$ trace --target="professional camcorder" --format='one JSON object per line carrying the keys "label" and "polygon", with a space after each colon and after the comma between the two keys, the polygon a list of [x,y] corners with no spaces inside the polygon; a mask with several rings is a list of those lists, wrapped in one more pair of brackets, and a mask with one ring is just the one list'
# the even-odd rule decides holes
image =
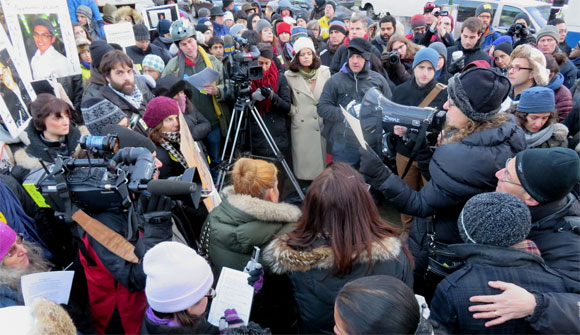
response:
{"label": "professional camcorder", "polygon": [[231,67],[228,67],[228,77],[232,79],[234,88],[233,93],[235,97],[242,96],[249,96],[251,83],[252,80],[258,80],[263,78],[263,72],[262,67],[257,64],[257,60],[260,55],[260,52],[257,46],[249,44],[247,39],[240,37],[236,37],[235,41],[238,45],[232,56],[233,60],[230,63]]}
{"label": "professional camcorder", "polygon": [[86,148],[96,148],[109,158],[80,159],[60,156],[55,159],[55,163],[49,167],[44,167],[33,172],[26,179],[23,184],[33,184],[49,206],[55,211],[55,215],[70,219],[74,207],[81,209],[88,213],[97,213],[105,211],[114,212],[127,210],[142,191],[148,191],[151,195],[186,196],[187,202],[197,207],[201,196],[201,188],[194,182],[195,168],[187,169],[181,176],[163,180],[152,180],[155,172],[155,160],[150,151],[144,148],[136,147],[123,148],[114,153],[111,152],[118,146],[118,139],[114,136],[84,136],[80,141],[82,146]]}

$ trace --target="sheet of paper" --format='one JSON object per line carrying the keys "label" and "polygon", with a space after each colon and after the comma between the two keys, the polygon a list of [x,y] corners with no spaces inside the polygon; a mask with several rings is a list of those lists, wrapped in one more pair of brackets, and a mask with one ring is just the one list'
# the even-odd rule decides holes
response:
{"label": "sheet of paper", "polygon": [[68,304],[72,283],[74,275],[74,271],[54,271],[50,272],[43,272],[22,276],[21,281],[22,292],[25,305],[29,305],[38,297],[43,297],[57,304]]}
{"label": "sheet of paper", "polygon": [[124,48],[135,45],[136,42],[131,22],[124,22],[122,23],[112,24],[104,26],[104,30],[107,42],[110,43],[114,43],[118,44]]}
{"label": "sheet of paper", "polygon": [[216,297],[213,299],[208,318],[209,322],[216,326],[219,326],[219,319],[223,316],[226,309],[235,308],[239,317],[243,320],[245,325],[248,325],[254,292],[254,288],[247,283],[248,274],[231,268],[223,267],[216,288]]}
{"label": "sheet of paper", "polygon": [[362,148],[367,148],[367,146],[360,123],[360,121],[350,114],[341,106],[340,107],[342,112],[348,124],[353,131],[358,141]]}
{"label": "sheet of paper", "polygon": [[188,77],[185,80],[191,84],[201,92],[205,94],[204,84],[210,84],[218,80],[219,76],[219,72],[213,69],[207,67],[198,73]]}

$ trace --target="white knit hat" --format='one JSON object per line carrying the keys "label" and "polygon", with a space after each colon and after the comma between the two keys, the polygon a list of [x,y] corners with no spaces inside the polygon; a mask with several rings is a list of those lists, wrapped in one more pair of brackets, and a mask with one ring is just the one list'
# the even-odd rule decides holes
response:
{"label": "white knit hat", "polygon": [[293,49],[295,53],[295,55],[298,55],[301,50],[307,48],[311,49],[315,55],[316,51],[313,42],[310,38],[306,37],[300,37],[295,41],[293,45]]}
{"label": "white knit hat", "polygon": [[147,276],[145,290],[148,303],[153,310],[163,313],[173,313],[185,310],[203,299],[213,285],[213,273],[208,263],[192,249],[180,243],[174,242],[163,242],[156,245],[145,254],[143,262],[143,269]]}

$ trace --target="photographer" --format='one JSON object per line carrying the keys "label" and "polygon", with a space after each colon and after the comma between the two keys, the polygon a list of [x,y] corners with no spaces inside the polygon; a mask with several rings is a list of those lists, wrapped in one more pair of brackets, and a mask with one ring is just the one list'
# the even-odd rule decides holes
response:
{"label": "photographer", "polygon": [[387,72],[389,77],[395,85],[399,85],[405,82],[411,78],[413,72],[412,67],[415,55],[421,47],[418,45],[410,41],[402,35],[394,35],[389,40],[386,50],[381,56],[383,65]]}
{"label": "photographer", "polygon": [[506,33],[506,36],[512,37],[513,41],[513,46],[514,50],[517,46],[524,44],[536,44],[536,39],[531,33],[529,29],[531,23],[529,18],[526,13],[518,13],[514,19],[514,23],[510,27]]}
{"label": "photographer", "polygon": [[447,47],[454,46],[455,44],[452,34],[454,27],[454,23],[452,15],[440,15],[439,10],[436,14],[436,19],[426,31],[424,37],[420,40],[419,44],[423,45],[427,47],[430,43],[435,42],[441,42]]}
{"label": "photographer", "polygon": [[[448,111],[446,124],[440,146],[435,150],[429,166],[431,180],[418,192],[413,190],[383,164],[382,160],[373,151],[361,149],[361,172],[369,176],[371,185],[379,189],[392,204],[402,213],[424,218],[435,215],[432,223],[415,221],[411,229],[409,245],[415,259],[415,291],[429,298],[432,294],[436,284],[441,278],[425,278],[428,262],[431,267],[437,265],[431,261],[449,264],[453,263],[453,258],[435,255],[428,259],[430,236],[438,243],[443,244],[462,243],[457,230],[457,219],[464,204],[468,199],[477,194],[494,190],[497,182],[495,172],[503,167],[507,158],[513,157],[516,153],[526,148],[525,137],[522,130],[506,114],[498,114],[503,100],[508,96],[511,86],[507,78],[494,70],[486,68],[474,68],[449,79],[448,93],[449,98],[443,107]],[[442,267],[441,271],[450,270]]]}

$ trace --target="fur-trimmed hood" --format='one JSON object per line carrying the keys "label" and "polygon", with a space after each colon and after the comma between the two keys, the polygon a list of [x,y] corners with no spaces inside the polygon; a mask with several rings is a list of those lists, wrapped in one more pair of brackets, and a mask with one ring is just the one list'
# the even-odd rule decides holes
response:
{"label": "fur-trimmed hood", "polygon": [[560,123],[554,123],[553,126],[554,131],[552,137],[558,141],[562,141],[567,140],[567,137],[569,132],[568,128],[564,125]]}
{"label": "fur-trimmed hood", "polygon": [[29,306],[12,306],[0,309],[0,321],[3,325],[3,328],[7,334],[48,334],[71,335],[76,334],[76,328],[71,318],[64,308],[44,298],[38,298]]}
{"label": "fur-trimmed hood", "polygon": [[134,9],[128,6],[123,6],[116,11],[114,18],[115,23],[120,23],[124,22],[125,17],[130,16],[133,18],[134,24],[143,24],[143,19],[141,15],[141,14]]}
{"label": "fur-trimmed hood", "polygon": [[[334,259],[332,250],[329,245],[321,245],[309,250],[302,251],[296,250],[289,246],[286,242],[287,234],[275,239],[268,245],[263,253],[263,263],[273,272],[277,274],[281,274],[289,272],[305,272],[311,270],[328,270],[334,268]],[[373,243],[370,258],[367,252],[362,253],[357,261],[358,264],[362,264],[369,263],[370,259],[374,263],[387,261],[397,259],[401,253],[401,240],[395,237],[386,237],[379,243]]]}
{"label": "fur-trimmed hood", "polygon": [[235,193],[233,186],[227,186],[222,192],[222,197],[225,198],[230,205],[250,215],[263,222],[284,223],[295,223],[301,218],[301,211],[297,206],[285,203],[276,203],[253,197],[249,195]]}

